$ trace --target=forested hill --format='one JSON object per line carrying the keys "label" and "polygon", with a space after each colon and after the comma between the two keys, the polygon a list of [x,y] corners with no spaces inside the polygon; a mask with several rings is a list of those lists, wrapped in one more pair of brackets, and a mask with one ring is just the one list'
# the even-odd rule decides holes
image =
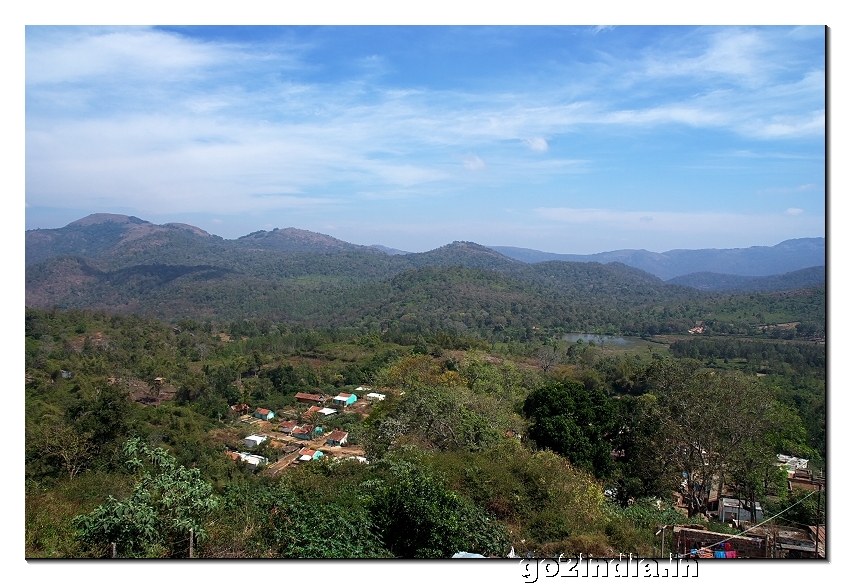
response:
{"label": "forested hill", "polygon": [[[549,261],[531,264],[504,256],[490,248],[470,242],[456,242],[424,253],[388,254],[371,247],[350,244],[325,235],[294,229],[256,232],[236,240],[226,240],[191,226],[179,224],[155,225],[141,219],[119,215],[92,215],[60,229],[26,231],[26,302],[28,307],[97,309],[118,313],[137,313],[168,321],[188,317],[204,320],[267,319],[319,327],[386,328],[393,325],[412,332],[445,329],[514,339],[528,337],[535,330],[588,330],[642,334],[685,332],[697,322],[720,317],[716,330],[745,330],[790,321],[805,321],[822,330],[823,288],[802,300],[767,302],[754,297],[731,301],[690,287],[670,284],[642,270],[619,263]],[[789,285],[808,283],[808,279],[789,278]],[[781,312],[763,306],[783,305]]]}
{"label": "forested hill", "polygon": [[824,266],[816,266],[779,275],[763,276],[740,276],[707,272],[693,273],[671,279],[669,283],[706,290],[718,291],[723,290],[769,292],[795,289],[825,285],[826,275]]}
{"label": "forested hill", "polygon": [[727,249],[699,249],[695,250],[679,249],[658,253],[642,250],[626,249],[587,255],[549,253],[523,248],[495,246],[491,248],[505,255],[527,263],[536,263],[545,261],[598,262],[602,263],[619,262],[644,270],[666,280],[697,272],[701,272],[745,276],[758,276],[777,275],[810,267],[825,266],[826,251],[824,238],[802,238],[784,241],[772,247],[762,246]]}

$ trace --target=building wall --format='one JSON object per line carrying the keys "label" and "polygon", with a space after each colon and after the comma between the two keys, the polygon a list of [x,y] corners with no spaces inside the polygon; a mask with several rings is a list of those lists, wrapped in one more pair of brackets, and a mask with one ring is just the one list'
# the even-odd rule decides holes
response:
{"label": "building wall", "polygon": [[[700,548],[700,546],[708,546],[728,539],[732,546],[738,553],[738,558],[765,558],[770,556],[765,540],[748,537],[736,536],[693,529],[679,528],[674,528],[674,539],[677,546],[670,552],[687,553],[692,548]],[[713,547],[712,550],[724,550],[719,547]]]}

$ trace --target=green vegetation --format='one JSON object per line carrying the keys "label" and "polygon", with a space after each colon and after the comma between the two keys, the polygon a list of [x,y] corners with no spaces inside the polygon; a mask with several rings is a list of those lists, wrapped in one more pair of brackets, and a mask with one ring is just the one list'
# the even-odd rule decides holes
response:
{"label": "green vegetation", "polygon": [[[477,326],[434,329],[404,325],[318,329],[264,317],[226,322],[182,319],[167,323],[137,316],[82,311],[26,309],[26,552],[29,557],[109,557],[112,543],[123,557],[186,557],[191,528],[197,557],[445,557],[461,550],[504,556],[512,545],[520,553],[611,555],[620,552],[653,555],[661,542],[653,535],[661,524],[697,522],[708,501],[709,476],[717,476],[750,503],[761,499],[770,511],[793,504],[773,463],[777,452],[824,460],[824,345],[796,340],[710,336],[674,341],[669,346],[648,340],[616,348],[590,342],[565,342],[553,329],[526,330],[522,340],[496,341]],[[308,406],[295,402],[295,392],[348,393],[363,383],[388,394],[386,400],[324,419],[326,432],[339,427],[372,463],[366,464],[332,455],[278,472],[251,469],[226,457],[255,428],[240,422],[229,406],[244,403],[277,411],[279,417],[304,420]],[[811,504],[800,504],[787,520],[812,521]],[[274,462],[286,454],[268,442],[257,451]],[[690,516],[672,508],[674,490],[683,494]],[[421,299],[425,289],[416,282],[410,290]],[[680,315],[697,309],[682,303]]]}

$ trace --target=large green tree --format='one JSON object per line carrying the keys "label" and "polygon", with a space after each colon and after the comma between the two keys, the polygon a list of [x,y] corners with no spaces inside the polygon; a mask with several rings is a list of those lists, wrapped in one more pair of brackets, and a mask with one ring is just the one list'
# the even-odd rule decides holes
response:
{"label": "large green tree", "polygon": [[566,457],[575,465],[592,472],[598,477],[606,475],[611,467],[611,434],[614,427],[614,408],[605,394],[599,389],[588,389],[582,384],[575,381],[567,380],[534,390],[526,399],[523,410],[530,422],[529,435],[540,448],[547,448]]}
{"label": "large green tree", "polygon": [[724,485],[731,482],[752,504],[757,496],[763,494],[776,475],[772,470],[775,455],[783,448],[804,440],[799,419],[777,401],[776,392],[755,378],[738,372],[695,370],[686,364],[668,360],[660,363],[651,371],[650,380],[660,405],[660,424],[665,438],[657,443],[672,475],[683,476],[680,488],[691,516],[706,510],[711,491],[722,491]]}
{"label": "large green tree", "polygon": [[382,537],[387,548],[394,556],[402,558],[450,558],[455,552],[464,551],[503,556],[509,545],[503,528],[482,510],[447,487],[440,477],[419,463],[409,460],[387,457],[376,470],[381,476],[362,485],[365,504],[371,515],[375,527]]}

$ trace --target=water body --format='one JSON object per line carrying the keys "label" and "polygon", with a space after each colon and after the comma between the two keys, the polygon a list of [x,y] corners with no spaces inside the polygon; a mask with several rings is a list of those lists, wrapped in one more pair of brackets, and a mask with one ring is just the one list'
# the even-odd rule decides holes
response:
{"label": "water body", "polygon": [[603,343],[610,345],[623,345],[635,343],[636,339],[632,338],[627,338],[619,336],[588,334],[574,334],[563,334],[562,339],[571,342],[577,342],[579,339],[586,343],[592,341],[598,345]]}

